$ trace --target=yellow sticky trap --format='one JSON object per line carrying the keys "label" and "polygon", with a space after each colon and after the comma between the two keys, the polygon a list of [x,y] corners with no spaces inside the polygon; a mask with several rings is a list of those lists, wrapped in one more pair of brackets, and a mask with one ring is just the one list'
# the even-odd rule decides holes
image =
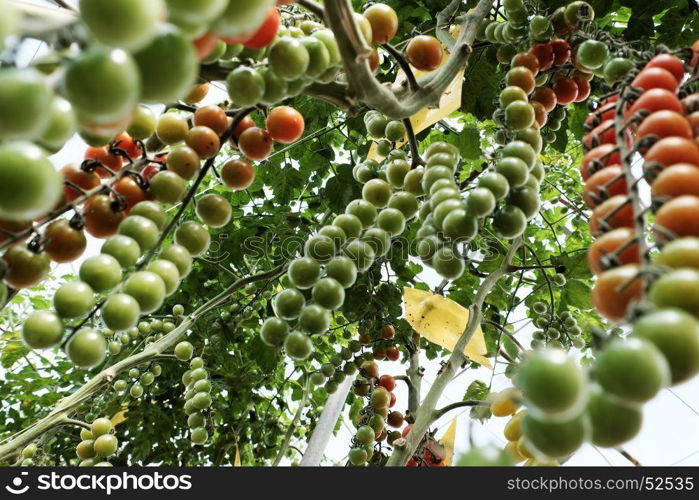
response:
{"label": "yellow sticky trap", "polygon": [[113,426],[115,427],[126,420],[127,419],[126,415],[129,409],[125,409],[118,412],[112,416],[110,420]]}
{"label": "yellow sticky trap", "polygon": [[[465,308],[453,301],[432,293],[411,288],[405,287],[403,297],[406,319],[416,332],[428,340],[448,350],[452,351],[466,327],[469,317],[469,311]],[[469,359],[485,367],[492,368],[490,362],[485,356],[487,349],[482,330],[479,326],[463,352]]]}
{"label": "yellow sticky trap", "polygon": [[455,439],[456,435],[457,423],[457,418],[454,418],[449,427],[442,437],[439,442],[444,448],[445,452],[445,457],[443,461],[445,466],[451,466],[453,460]]}
{"label": "yellow sticky trap", "polygon": [[[442,95],[438,108],[424,108],[416,113],[410,118],[415,134],[417,134],[449,116],[456,111],[460,109],[462,100],[462,85],[465,71],[461,70]],[[373,142],[367,157],[374,160],[379,161],[382,157],[376,152],[377,143]],[[407,79],[406,75],[402,70],[397,73],[396,84],[404,83]],[[419,71],[413,68],[413,74],[418,78],[427,74],[426,72]],[[449,57],[449,53],[445,52],[441,65],[445,64]],[[398,148],[404,145],[408,138],[403,138],[405,139],[396,144]],[[454,29],[452,34],[455,38],[458,37],[459,29]]]}

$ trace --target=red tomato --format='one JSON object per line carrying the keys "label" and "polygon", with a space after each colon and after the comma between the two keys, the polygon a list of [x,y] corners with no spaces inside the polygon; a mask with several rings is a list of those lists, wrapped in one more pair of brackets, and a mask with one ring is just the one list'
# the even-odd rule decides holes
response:
{"label": "red tomato", "polygon": [[241,152],[250,159],[256,161],[263,161],[270,155],[274,146],[272,137],[266,130],[256,127],[252,127],[245,130],[240,136],[238,145]]}
{"label": "red tomato", "polygon": [[699,237],[699,197],[691,195],[683,195],[672,199],[666,203],[658,210],[655,221],[656,231],[659,239],[664,240],[668,239],[668,232],[678,237]]}
{"label": "red tomato", "polygon": [[565,64],[570,60],[571,54],[571,48],[569,44],[566,40],[560,39],[552,39],[549,43],[553,51],[554,56],[554,60],[553,65],[558,66]]}
{"label": "red tomato", "polygon": [[673,111],[679,113],[684,113],[684,108],[681,102],[675,93],[663,88],[654,88],[645,92],[630,106],[626,112],[627,117],[635,115],[638,111],[645,110],[652,113],[652,112],[664,110]]}
{"label": "red tomato", "polygon": [[592,174],[600,169],[611,165],[620,164],[621,158],[619,153],[615,144],[606,144],[594,148],[585,154],[581,163],[581,173],[583,180],[587,180]]}
{"label": "red tomato", "polygon": [[218,40],[216,36],[211,33],[207,33],[193,41],[192,43],[198,56],[199,60],[203,60],[211,54],[216,47]]}
{"label": "red tomato", "polygon": [[132,176],[124,176],[115,183],[113,187],[114,191],[123,197],[126,204],[125,213],[128,213],[134,205],[146,199],[146,193]]}
{"label": "red tomato", "polygon": [[660,140],[653,145],[645,154],[645,160],[646,164],[657,163],[662,166],[668,166],[680,163],[688,163],[694,165],[699,166],[699,147],[693,141],[680,137],[668,137]]}
{"label": "red tomato", "polygon": [[141,172],[141,176],[144,181],[148,182],[154,176],[161,171],[162,166],[158,164],[154,163],[149,163]]}
{"label": "red tomato", "polygon": [[573,102],[577,98],[579,90],[576,82],[572,78],[562,77],[557,79],[553,86],[553,89],[557,98],[558,104],[565,106]]}
{"label": "red tomato", "polygon": [[274,108],[269,114],[266,121],[267,130],[273,139],[283,144],[290,144],[295,142],[303,135],[305,124],[303,116],[293,108],[286,106]]}
{"label": "red tomato", "polygon": [[679,84],[674,75],[665,69],[658,67],[651,67],[641,71],[632,82],[632,86],[640,88],[646,91],[655,88],[664,88],[675,93]]}
{"label": "red tomato", "polygon": [[[603,235],[596,240],[590,248],[588,255],[588,264],[593,273],[597,275],[604,271],[602,258],[609,255],[608,264],[612,267],[616,267],[627,264],[640,263],[640,253],[637,243],[631,243],[635,238],[635,233],[633,229],[627,228],[619,228]],[[610,254],[614,253],[617,262],[613,262]]]}
{"label": "red tomato", "polygon": [[690,195],[699,196],[699,168],[693,165],[680,163],[673,165],[662,170],[652,184],[651,191],[653,197],[660,198],[668,197],[673,198],[684,195]]}
{"label": "red tomato", "polygon": [[591,129],[595,127],[604,121],[615,118],[616,108],[616,103],[608,103],[601,106],[596,110],[588,115],[586,119],[584,124],[587,129]]}
{"label": "red tomato", "polygon": [[234,145],[237,149],[237,143],[242,133],[246,130],[250,128],[255,127],[255,123],[249,116],[245,116],[239,123],[233,131],[231,138],[231,141]]}
{"label": "red tomato", "polygon": [[[67,164],[58,171],[63,175],[64,180],[76,185],[84,191],[89,191],[99,186],[101,182],[99,175],[95,171],[90,172],[83,170],[76,164]],[[64,197],[66,202],[70,203],[84,194],[79,190],[69,185],[65,185],[64,190]]]}
{"label": "red tomato", "polygon": [[623,195],[618,195],[610,198],[595,208],[589,222],[590,224],[590,230],[594,237],[615,229],[623,227],[634,228],[634,215],[632,206],[628,201],[628,197]]}
{"label": "red tomato", "polygon": [[695,136],[689,123],[683,115],[674,111],[662,110],[651,114],[643,120],[636,133],[637,140],[648,135],[653,135],[662,138],[671,136],[691,139]]}
{"label": "red tomato", "polygon": [[395,390],[396,385],[395,378],[390,375],[382,375],[379,379],[379,385],[383,387],[390,392],[391,391]]}
{"label": "red tomato", "polygon": [[539,61],[540,71],[545,71],[553,66],[554,62],[554,51],[552,46],[548,43],[537,43],[530,48],[530,53],[534,54]]}
{"label": "red tomato", "polygon": [[610,197],[622,194],[628,194],[628,189],[625,177],[623,175],[623,168],[619,165],[613,165],[600,170],[592,175],[587,181],[584,192],[584,198],[586,203],[593,208]]}
{"label": "red tomato", "polygon": [[85,159],[90,159],[98,161],[109,170],[104,169],[106,168],[97,167],[95,171],[101,178],[108,178],[112,176],[112,173],[116,173],[122,169],[123,162],[121,157],[110,153],[107,147],[88,147],[85,153]]}
{"label": "red tomato", "polygon": [[281,18],[278,10],[274,7],[270,7],[268,15],[261,26],[255,34],[243,43],[247,48],[258,50],[267,46],[275,39],[280,27]]}
{"label": "red tomato", "polygon": [[678,58],[671,54],[659,54],[651,59],[644,68],[650,68],[657,67],[662,68],[670,72],[674,76],[678,83],[682,82],[685,76],[685,68],[683,63]]}
{"label": "red tomato", "polygon": [[574,102],[582,102],[588,99],[591,92],[591,87],[589,81],[585,78],[581,76],[576,76],[572,78],[578,87],[578,92]]}
{"label": "red tomato", "polygon": [[141,148],[138,146],[137,142],[126,133],[125,132],[120,135],[113,141],[114,147],[122,150],[126,152],[131,160],[136,160],[140,158],[142,154]]}
{"label": "red tomato", "polygon": [[616,144],[614,121],[613,119],[606,120],[596,127],[584,137],[583,144],[588,148],[594,148],[604,144]]}

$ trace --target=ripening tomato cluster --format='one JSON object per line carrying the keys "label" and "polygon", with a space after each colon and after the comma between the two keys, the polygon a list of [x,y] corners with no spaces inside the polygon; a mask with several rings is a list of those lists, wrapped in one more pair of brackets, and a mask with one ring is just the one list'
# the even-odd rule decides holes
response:
{"label": "ripening tomato cluster", "polygon": [[235,127],[231,140],[231,144],[250,160],[257,161],[262,161],[268,158],[274,147],[274,141],[287,145],[296,142],[303,135],[305,128],[305,121],[301,113],[289,106],[279,106],[270,111],[265,121],[265,128],[257,127],[251,117],[246,117]]}
{"label": "ripening tomato cluster", "polygon": [[396,380],[391,375],[379,375],[379,368],[375,361],[365,360],[360,367],[360,375],[355,381],[353,387],[356,395],[368,398],[368,403],[362,411],[356,423],[358,429],[353,439],[352,448],[349,453],[349,462],[355,466],[361,466],[371,461],[374,454],[374,444],[387,441],[389,445],[402,436],[398,430],[391,431],[386,426],[399,430],[403,426],[405,419],[402,413],[391,409],[396,404],[396,398],[393,392],[396,386]]}

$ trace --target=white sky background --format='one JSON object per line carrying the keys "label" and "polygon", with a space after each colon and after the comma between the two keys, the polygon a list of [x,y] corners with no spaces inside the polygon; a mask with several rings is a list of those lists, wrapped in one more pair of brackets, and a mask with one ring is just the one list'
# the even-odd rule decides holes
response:
{"label": "white sky background", "polygon": [[[644,465],[670,465],[699,466],[699,376],[688,383],[662,391],[654,400],[644,406],[644,422],[642,431],[637,438],[623,446]],[[470,431],[476,445],[494,444],[502,447],[507,443],[502,433],[508,418],[493,418],[484,424],[472,420],[468,417],[469,407],[452,411],[434,424],[439,438],[454,418],[458,417],[456,444],[456,454],[468,450]],[[502,365],[495,368],[495,375],[488,369],[470,370],[460,376],[449,385],[439,402],[438,407],[462,400],[468,385],[474,380],[492,381],[492,391],[502,390],[512,384],[502,373],[505,369]],[[600,449],[586,444],[568,461],[567,465],[590,466],[629,466],[629,462],[614,450]],[[341,430],[331,440],[326,451],[326,463],[344,463],[354,430],[345,410]],[[50,157],[57,169],[69,162],[80,162],[86,145],[76,135],[60,153]],[[517,329],[523,329],[516,335],[523,345],[527,346],[534,328],[526,320],[526,311],[520,307],[511,317]],[[46,50],[40,43],[26,43],[19,54],[20,65],[25,65]],[[425,369],[423,384],[423,395],[436,376],[441,360],[427,361],[424,357],[421,364]],[[406,365],[398,363],[380,362],[381,374],[403,375]],[[407,391],[405,383],[399,382],[395,392],[397,399],[395,409],[403,411],[407,404]],[[436,287],[442,280],[434,271],[428,269],[420,276],[429,286]],[[103,241],[88,237],[89,241],[85,256],[98,254]],[[60,267],[54,271],[57,276],[69,273],[76,274],[80,265],[79,261],[70,265]],[[224,97],[223,92],[212,89],[205,102],[219,103]],[[43,5],[52,5],[51,1],[31,0],[27,2]],[[77,0],[68,0],[72,4],[77,4]]]}

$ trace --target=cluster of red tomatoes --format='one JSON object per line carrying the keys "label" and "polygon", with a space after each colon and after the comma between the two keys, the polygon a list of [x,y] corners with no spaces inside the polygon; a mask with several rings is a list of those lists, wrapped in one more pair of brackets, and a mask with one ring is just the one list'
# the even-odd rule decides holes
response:
{"label": "cluster of red tomatoes", "polygon": [[235,129],[231,140],[232,144],[239,149],[242,154],[254,161],[262,161],[269,157],[273,149],[275,141],[282,144],[291,144],[297,141],[303,135],[305,128],[305,121],[302,115],[294,108],[287,106],[279,106],[270,111],[265,122],[265,128],[257,127],[252,119],[248,117],[244,118]]}
{"label": "cluster of red tomatoes", "polygon": [[[630,124],[624,131],[624,139],[629,147],[635,142],[637,150],[643,154],[645,177],[650,182],[656,208],[655,227],[656,236],[660,242],[687,236],[699,236],[699,220],[696,214],[699,207],[699,147],[695,141],[697,115],[693,116],[694,95],[682,101],[677,94],[680,84],[685,76],[685,65],[672,54],[661,54],[652,59],[630,84],[636,94],[633,99],[626,97],[623,105],[624,121]],[[601,101],[600,107],[589,116],[585,125],[589,131],[583,141],[587,151],[581,163],[581,175],[586,182],[585,201],[594,210],[590,222],[590,230],[597,240],[589,252],[589,266],[600,278],[592,296],[600,313],[612,321],[620,321],[626,317],[629,304],[642,296],[641,280],[637,280],[620,290],[619,285],[637,275],[641,256],[638,248],[634,210],[629,200],[629,190],[618,145],[614,124],[620,95],[614,95]]]}
{"label": "cluster of red tomatoes", "polygon": [[[396,361],[400,360],[401,354],[399,349],[391,342],[394,338],[395,334],[395,328],[391,325],[384,325],[380,331],[380,337],[374,346],[372,353],[375,360],[383,360]],[[359,335],[359,340],[361,344],[366,345],[373,342],[372,336],[365,332]]]}
{"label": "cluster of red tomatoes", "polygon": [[[633,319],[632,337],[648,341],[662,353],[674,384],[687,380],[699,373],[699,213],[699,116],[696,105],[699,95],[693,94],[683,99],[677,94],[686,77],[686,65],[672,54],[660,54],[650,60],[625,90],[602,101],[600,107],[589,116],[586,126],[589,131],[584,141],[587,152],[581,164],[582,177],[586,180],[585,200],[594,210],[589,225],[596,239],[588,254],[590,268],[598,277],[592,296],[594,306],[607,319],[618,322]],[[651,185],[654,239],[659,252],[651,250],[644,256],[645,234],[638,234],[643,215],[633,207],[630,181],[635,175],[624,170],[624,161],[634,160],[621,155],[628,149],[643,156],[643,178]],[[616,349],[611,343],[602,352],[595,367],[599,372],[601,360]],[[623,137],[615,134],[614,119],[624,119]],[[636,310],[635,305],[645,300],[650,307]],[[644,374],[653,373],[652,369],[643,369]],[[645,261],[653,257],[649,267]],[[635,184],[642,179],[633,179]]]}
{"label": "cluster of red tomatoes", "polygon": [[403,436],[399,431],[390,431],[386,426],[398,429],[403,426],[405,419],[402,413],[398,411],[391,411],[396,402],[396,397],[393,392],[397,383],[392,375],[379,375],[378,365],[373,361],[365,361],[360,368],[361,377],[355,381],[355,394],[368,397],[368,403],[362,411],[357,423],[358,429],[353,441],[353,447],[349,453],[349,460],[352,465],[361,466],[372,459],[374,452],[374,443],[386,441],[391,444]]}
{"label": "cluster of red tomatoes", "polygon": [[[267,47],[276,37],[281,24],[281,17],[279,11],[276,7],[272,6],[268,8],[267,14],[262,23],[252,35],[234,37],[218,36],[213,33],[207,33],[194,41],[194,45],[197,51],[199,58],[203,60],[210,56],[217,48],[217,44],[223,43],[231,45],[240,44],[247,48],[257,50]],[[282,1],[277,4],[284,4],[295,3],[292,1]]]}

